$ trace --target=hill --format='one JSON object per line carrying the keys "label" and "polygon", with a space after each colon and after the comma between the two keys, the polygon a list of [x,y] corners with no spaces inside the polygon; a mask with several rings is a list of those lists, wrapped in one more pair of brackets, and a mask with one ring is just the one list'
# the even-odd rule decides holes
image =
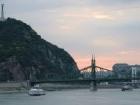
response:
{"label": "hill", "polygon": [[77,78],[76,73],[77,75],[79,74],[77,65],[73,59],[65,50],[58,47],[41,38],[41,36],[36,33],[30,26],[18,20],[10,18],[3,22],[0,22],[0,81],[8,81],[6,80],[15,81],[19,81],[32,79],[37,80],[56,79],[60,79],[71,78],[73,75],[76,79]]}

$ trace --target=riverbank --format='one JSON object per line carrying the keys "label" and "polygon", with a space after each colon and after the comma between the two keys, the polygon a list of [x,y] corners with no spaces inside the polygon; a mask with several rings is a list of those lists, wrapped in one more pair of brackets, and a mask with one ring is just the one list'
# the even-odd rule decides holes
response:
{"label": "riverbank", "polygon": [[27,84],[24,82],[7,82],[5,83],[0,83],[0,94],[5,93],[9,93],[22,92],[27,92]]}
{"label": "riverbank", "polygon": [[[47,91],[54,91],[59,90],[74,89],[90,89],[90,84],[84,84],[86,85],[82,84],[64,84],[54,83],[56,84],[52,83],[43,83],[45,84],[40,84],[40,87]],[[28,92],[29,87],[28,87],[26,82],[8,82],[6,83],[0,83],[0,93],[8,93],[23,92]],[[102,84],[99,85],[98,83],[97,87],[100,89],[119,89],[123,86],[121,85],[115,85],[111,84],[103,85],[104,84],[100,85]]]}
{"label": "riverbank", "polygon": [[[52,90],[57,90],[70,89],[90,89],[90,83],[88,86],[87,84],[85,85],[81,84],[83,85],[79,84],[54,84],[48,83],[46,84],[41,84],[40,86],[45,90],[51,91]],[[121,85],[117,85],[110,84],[106,85],[97,85],[97,88],[102,89],[118,89],[119,87],[119,89],[123,86]]]}

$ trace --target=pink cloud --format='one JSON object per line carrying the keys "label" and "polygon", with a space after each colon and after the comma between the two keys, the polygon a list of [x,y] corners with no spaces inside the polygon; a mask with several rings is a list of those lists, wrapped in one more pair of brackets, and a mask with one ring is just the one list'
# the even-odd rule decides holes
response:
{"label": "pink cloud", "polygon": [[[96,65],[106,68],[112,70],[112,65],[116,63],[116,61],[115,57],[109,56],[99,56],[101,57],[97,56],[96,59]],[[80,55],[76,54],[75,53],[74,58],[79,68],[80,69],[81,69],[90,65],[91,65],[91,54],[90,56],[82,55],[78,54]]]}
{"label": "pink cloud", "polygon": [[[127,63],[131,65],[134,64],[139,64],[139,60],[138,58],[140,55],[139,50],[135,51],[121,51],[113,54],[100,56],[98,56],[100,55],[96,56],[96,65],[100,66],[104,68],[106,68],[112,70],[112,66],[116,63]],[[83,55],[76,53],[78,54],[74,54],[74,56],[73,56],[79,68],[80,69],[81,69],[90,65],[91,65],[91,55]]]}

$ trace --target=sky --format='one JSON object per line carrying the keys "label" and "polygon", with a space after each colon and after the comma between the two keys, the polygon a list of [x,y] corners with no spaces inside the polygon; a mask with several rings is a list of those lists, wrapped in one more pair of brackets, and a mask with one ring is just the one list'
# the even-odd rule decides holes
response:
{"label": "sky", "polygon": [[3,1],[5,4],[5,17],[12,17],[23,21],[28,24],[40,35],[46,40],[60,47],[65,49],[75,60],[79,68],[82,68],[90,65],[91,57],[94,52],[95,54],[98,66],[99,66],[111,69],[114,64],[117,63],[140,64],[140,11],[140,0],[0,0],[1,4]]}

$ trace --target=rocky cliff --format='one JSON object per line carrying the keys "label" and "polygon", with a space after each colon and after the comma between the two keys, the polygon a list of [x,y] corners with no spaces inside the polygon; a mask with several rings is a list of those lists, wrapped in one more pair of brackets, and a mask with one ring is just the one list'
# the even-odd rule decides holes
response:
{"label": "rocky cliff", "polygon": [[38,80],[54,79],[58,79],[73,78],[71,77],[77,78],[78,72],[79,74],[78,69],[76,64],[72,57],[63,49],[59,48],[56,46],[46,41],[39,36],[30,26],[26,24],[21,21],[9,18],[5,21],[0,23],[0,81],[5,81],[10,80],[19,81],[31,79]]}

